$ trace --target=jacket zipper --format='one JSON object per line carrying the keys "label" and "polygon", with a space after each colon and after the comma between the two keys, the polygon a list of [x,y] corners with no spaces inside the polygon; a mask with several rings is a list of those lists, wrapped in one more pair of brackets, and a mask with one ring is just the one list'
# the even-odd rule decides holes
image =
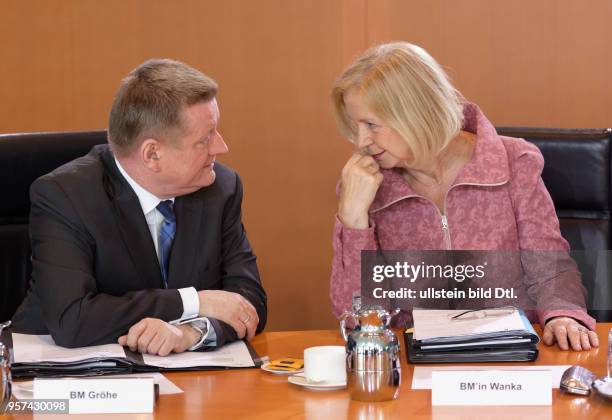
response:
{"label": "jacket zipper", "polygon": [[489,184],[467,183],[453,184],[445,194],[443,202],[443,212],[440,211],[434,202],[426,197],[420,195],[414,194],[402,197],[399,198],[371,212],[372,213],[377,212],[386,208],[395,203],[408,198],[421,198],[430,202],[436,209],[440,216],[443,236],[446,250],[452,250],[452,243],[450,235],[450,231],[446,214],[446,201],[448,193],[454,188],[458,186],[482,186],[486,187],[499,186],[506,184],[508,181],[506,180],[502,182]]}
{"label": "jacket zipper", "polygon": [[443,202],[443,212],[440,212],[436,205],[436,208],[440,214],[443,234],[446,250],[452,250],[452,244],[450,235],[450,231],[446,214],[446,202],[448,194],[452,189],[458,186],[470,186],[470,185],[491,187],[492,186],[498,186],[506,184],[507,180],[500,183],[488,184],[462,183],[455,184],[451,186],[445,194]]}
{"label": "jacket zipper", "polygon": [[441,214],[440,212],[444,241],[446,250],[452,250],[452,246],[447,216],[446,205],[447,196],[449,192],[454,186],[453,184],[445,194],[443,202],[443,210]]}
{"label": "jacket zipper", "polygon": [[448,226],[448,222],[447,218],[445,214],[442,214],[441,218],[443,233],[446,250],[451,250],[452,248],[451,243],[450,234]]}

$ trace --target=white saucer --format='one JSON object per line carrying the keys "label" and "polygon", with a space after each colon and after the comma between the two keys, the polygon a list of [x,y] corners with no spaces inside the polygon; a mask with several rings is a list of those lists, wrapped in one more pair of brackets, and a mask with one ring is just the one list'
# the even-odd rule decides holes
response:
{"label": "white saucer", "polygon": [[612,400],[612,383],[608,381],[602,379],[598,379],[593,382],[593,388],[595,388],[602,397],[608,400]]}
{"label": "white saucer", "polygon": [[325,390],[337,390],[346,388],[346,382],[326,383],[327,382],[315,383],[308,383],[302,374],[297,374],[288,377],[288,381],[293,384],[303,387],[307,389],[320,391]]}
{"label": "white saucer", "polygon": [[265,371],[273,374],[282,375],[291,375],[303,372],[303,368],[301,369],[290,371],[280,370],[276,370],[269,367],[270,363],[266,363],[261,366],[261,369]]}

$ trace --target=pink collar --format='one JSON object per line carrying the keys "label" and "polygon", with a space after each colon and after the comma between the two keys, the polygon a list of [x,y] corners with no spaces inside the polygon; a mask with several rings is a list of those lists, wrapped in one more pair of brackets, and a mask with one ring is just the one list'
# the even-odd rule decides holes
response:
{"label": "pink collar", "polygon": [[[487,119],[477,105],[467,102],[464,105],[464,130],[476,134],[475,148],[471,158],[462,169],[451,187],[462,184],[485,186],[501,185],[507,182],[509,178],[509,172],[507,152],[493,125]],[[413,197],[420,197],[410,187],[403,177],[400,171],[396,169],[382,169],[384,180],[370,209],[370,213],[378,211],[400,200]]]}

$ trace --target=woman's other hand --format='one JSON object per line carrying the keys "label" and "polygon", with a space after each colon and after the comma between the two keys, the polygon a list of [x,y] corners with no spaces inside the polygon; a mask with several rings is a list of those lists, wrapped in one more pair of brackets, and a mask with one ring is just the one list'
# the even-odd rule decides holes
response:
{"label": "woman's other hand", "polygon": [[568,350],[570,345],[574,351],[589,350],[593,347],[599,347],[599,341],[596,332],[589,330],[573,318],[565,317],[556,317],[548,321],[545,326],[543,333],[543,342],[547,345],[551,345],[556,341],[560,349],[564,350]]}
{"label": "woman's other hand", "polygon": [[357,229],[367,229],[369,226],[368,211],[382,182],[383,176],[377,163],[371,156],[355,153],[347,162],[342,171],[342,181],[338,212],[338,217],[345,227]]}

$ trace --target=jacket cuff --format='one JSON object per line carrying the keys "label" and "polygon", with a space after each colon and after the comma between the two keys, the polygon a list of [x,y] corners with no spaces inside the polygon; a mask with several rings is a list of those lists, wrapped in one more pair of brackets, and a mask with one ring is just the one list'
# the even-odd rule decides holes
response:
{"label": "jacket cuff", "polygon": [[370,226],[366,229],[357,229],[345,227],[336,214],[334,229],[334,235],[341,246],[342,254],[344,261],[350,260],[355,257],[360,259],[362,249],[363,250],[376,250],[375,229],[375,224],[371,221]]}
{"label": "jacket cuff", "polygon": [[547,311],[538,311],[538,317],[541,325],[544,330],[546,322],[552,318],[557,317],[569,317],[574,319],[581,323],[591,331],[595,331],[596,327],[596,323],[595,319],[588,315],[585,311],[581,310],[551,310]]}

